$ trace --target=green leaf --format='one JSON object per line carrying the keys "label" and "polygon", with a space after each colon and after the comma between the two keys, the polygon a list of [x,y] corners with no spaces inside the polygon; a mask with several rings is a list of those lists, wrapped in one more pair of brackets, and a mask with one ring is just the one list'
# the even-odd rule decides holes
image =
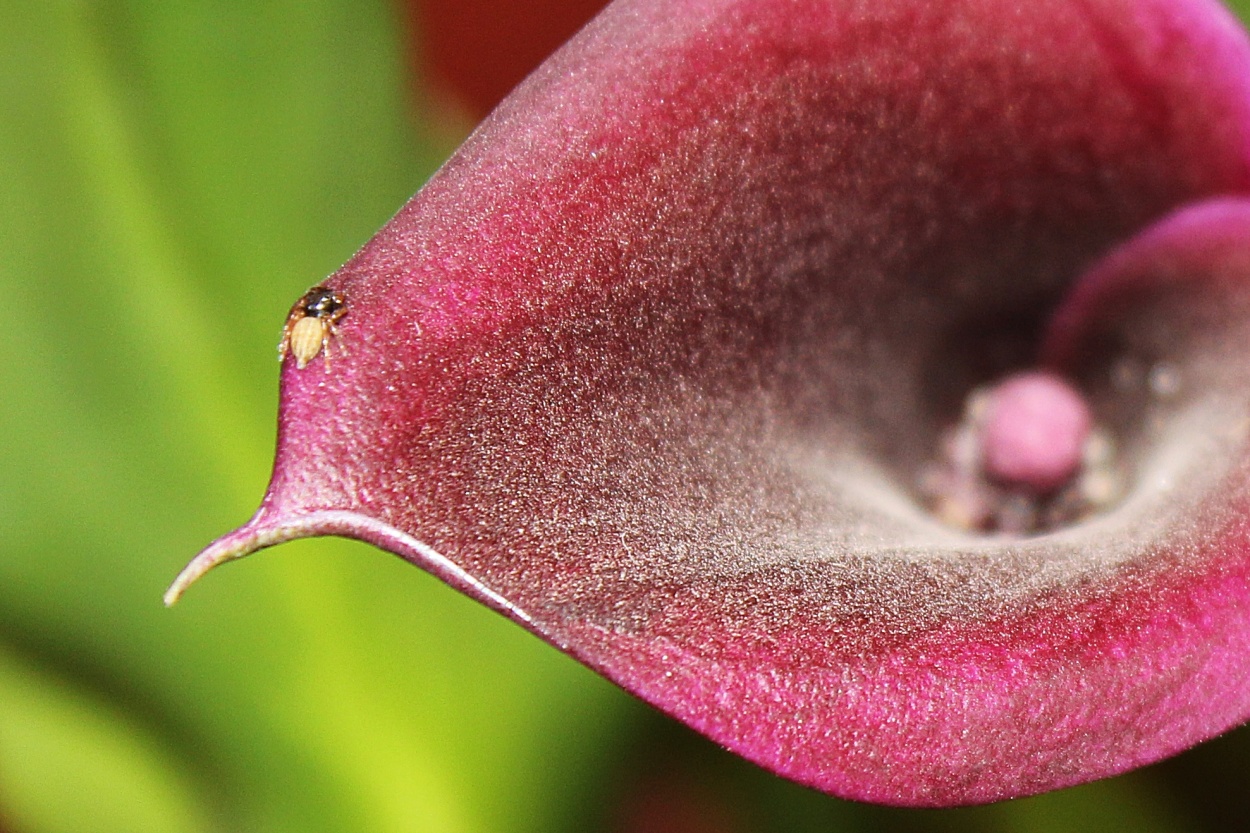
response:
{"label": "green leaf", "polygon": [[29,833],[68,831],[83,833],[130,830],[152,833],[200,833],[211,830],[209,814],[192,785],[194,780],[179,758],[145,727],[133,723],[111,705],[28,667],[6,652],[0,652],[0,770],[4,773],[2,796],[7,817]]}

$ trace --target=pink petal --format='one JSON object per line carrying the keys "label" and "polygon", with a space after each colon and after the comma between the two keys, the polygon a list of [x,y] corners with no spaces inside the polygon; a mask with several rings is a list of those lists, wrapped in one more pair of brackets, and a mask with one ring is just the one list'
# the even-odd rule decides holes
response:
{"label": "pink petal", "polygon": [[[1203,0],[968,0],[622,0],[611,7],[507,99],[451,161],[327,286],[348,296],[338,327],[346,354],[283,368],[278,460],[263,506],[246,527],[212,544],[181,576],[169,599],[212,565],[291,538],[334,533],[373,542],[431,571],[718,741],[784,776],[848,797],[917,806],[984,802],[1094,779],[1171,754],[1250,714],[1244,567],[1232,517],[1195,511],[1241,485],[1233,456],[1195,478],[1178,462],[1170,492],[1144,480],[1120,509],[1060,533],[1009,542],[947,530],[917,505],[914,483],[952,406],[999,364],[1025,364],[1044,321],[1087,262],[1178,205],[1250,186],[1250,48],[1228,14]],[[1148,442],[1133,459],[1156,460]],[[1183,441],[1165,453],[1188,459]]]}

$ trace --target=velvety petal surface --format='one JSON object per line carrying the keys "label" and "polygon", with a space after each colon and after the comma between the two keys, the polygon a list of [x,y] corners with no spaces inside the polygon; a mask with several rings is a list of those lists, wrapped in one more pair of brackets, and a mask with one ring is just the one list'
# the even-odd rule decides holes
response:
{"label": "velvety petal surface", "polygon": [[[990,801],[1098,778],[1171,753],[1236,723],[1250,713],[1241,549],[1223,511],[1238,477],[1235,431],[1216,452],[1188,440],[1206,426],[1205,395],[1161,421],[1157,435],[1121,419],[1143,473],[1166,469],[1169,487],[1143,479],[1118,509],[1060,532],[1012,541],[946,529],[920,507],[915,486],[941,426],[973,384],[1031,360],[1052,312],[1098,257],[1177,207],[1250,187],[1250,49],[1229,15],[1203,0],[964,2],[765,0],[618,1],[507,99],[421,193],[326,284],[347,297],[331,359],[283,368],[278,462],[257,517],[201,554],[170,594],[216,563],[291,538],[334,533],[373,542],[430,570],[732,749],[786,776],[845,797],[925,806]],[[1223,269],[1180,232],[1156,246],[1199,272]],[[1092,300],[1061,315],[1075,340],[1105,317]],[[1222,381],[1217,410],[1245,406]]]}

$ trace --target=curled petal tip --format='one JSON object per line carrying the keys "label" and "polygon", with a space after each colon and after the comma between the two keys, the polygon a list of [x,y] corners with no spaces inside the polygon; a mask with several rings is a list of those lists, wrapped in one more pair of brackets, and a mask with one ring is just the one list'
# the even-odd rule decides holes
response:
{"label": "curled petal tip", "polygon": [[191,560],[178,575],[162,597],[166,607],[172,607],[191,585],[207,572],[223,563],[244,557],[264,548],[314,534],[305,523],[268,524],[260,525],[255,517],[251,522],[215,540]]}

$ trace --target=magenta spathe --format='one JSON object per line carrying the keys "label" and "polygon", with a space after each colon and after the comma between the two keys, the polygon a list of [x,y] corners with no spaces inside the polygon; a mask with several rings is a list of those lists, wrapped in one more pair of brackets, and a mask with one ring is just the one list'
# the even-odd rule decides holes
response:
{"label": "magenta spathe", "polygon": [[[902,0],[619,0],[515,91],[415,198],[324,286],[345,296],[333,366],[284,364],[277,463],[260,511],[244,528],[212,544],[181,576],[169,599],[210,566],[292,538],[334,533],[373,542],[440,576],[713,739],[782,775],[842,796],[892,804],[955,805],[1029,794],[1107,776],[1179,751],[1250,716],[1250,561],[1245,552],[1244,358],[1212,363],[1243,343],[1237,234],[1205,247],[1193,242],[1250,225],[1238,195],[1250,190],[1250,45],[1228,12],[1202,0],[1045,0],[1028,4]],[[1024,367],[1041,360],[1079,381],[1096,417],[1115,427],[1132,473],[1124,497],[1105,513],[1032,538],[982,535],[943,526],[916,499],[916,483],[951,410],[999,361]],[[1219,300],[1145,339],[1178,284]],[[1173,396],[1151,397],[1147,376],[1164,365],[1183,381]],[[1124,318],[1110,288],[1130,285],[1135,317]],[[1119,386],[1126,362],[1146,368],[1138,387]]]}

